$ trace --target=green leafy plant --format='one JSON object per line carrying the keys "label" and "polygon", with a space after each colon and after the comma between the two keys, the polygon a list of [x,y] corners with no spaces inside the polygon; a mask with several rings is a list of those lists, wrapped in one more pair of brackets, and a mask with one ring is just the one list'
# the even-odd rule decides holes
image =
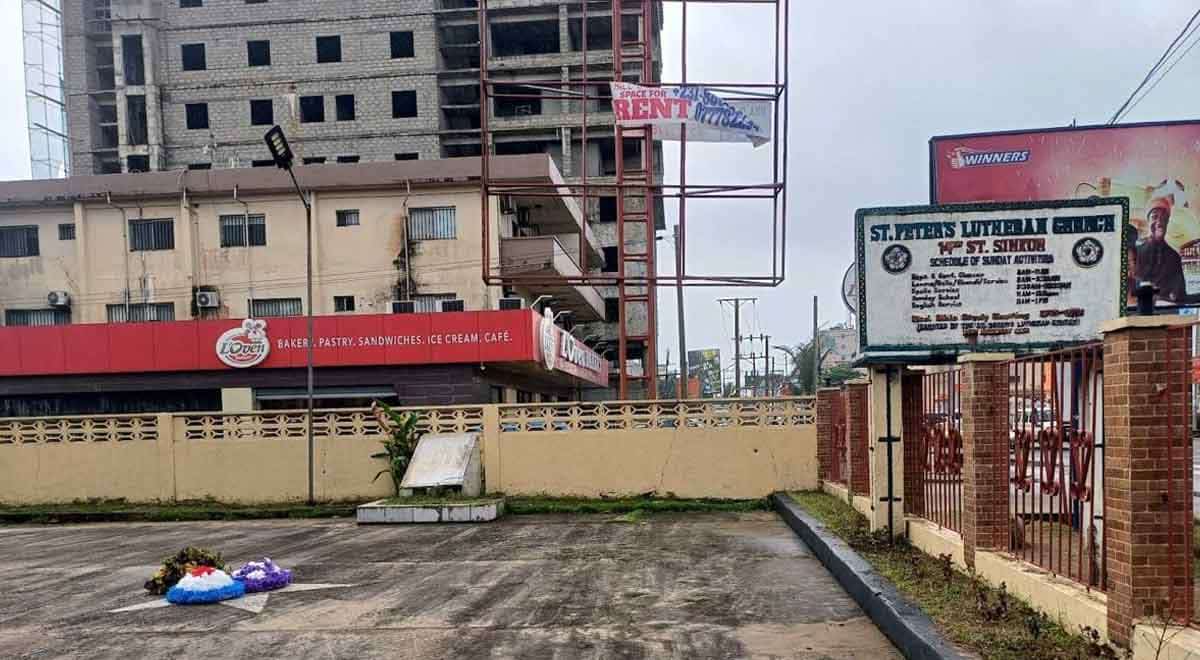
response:
{"label": "green leafy plant", "polygon": [[376,401],[371,408],[381,426],[388,432],[388,437],[381,441],[385,451],[372,454],[371,458],[386,459],[388,466],[377,473],[371,482],[377,481],[383,474],[389,474],[392,480],[395,496],[399,498],[403,477],[410,463],[420,436],[416,429],[419,419],[417,414],[409,412],[400,412],[381,402]]}
{"label": "green leafy plant", "polygon": [[163,595],[173,586],[179,582],[187,572],[198,566],[207,566],[222,570],[226,568],[220,553],[203,548],[189,546],[184,548],[174,555],[163,559],[161,568],[143,586],[150,594]]}

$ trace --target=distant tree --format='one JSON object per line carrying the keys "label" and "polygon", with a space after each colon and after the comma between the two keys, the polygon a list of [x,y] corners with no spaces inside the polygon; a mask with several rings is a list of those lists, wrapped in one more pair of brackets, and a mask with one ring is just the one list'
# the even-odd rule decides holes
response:
{"label": "distant tree", "polygon": [[787,380],[798,393],[805,394],[814,394],[817,387],[836,386],[848,380],[852,380],[861,376],[860,372],[842,363],[825,368],[823,364],[833,350],[827,349],[821,351],[820,364],[820,382],[813,384],[813,362],[815,351],[812,341],[792,348],[779,347],[791,356],[793,365]]}

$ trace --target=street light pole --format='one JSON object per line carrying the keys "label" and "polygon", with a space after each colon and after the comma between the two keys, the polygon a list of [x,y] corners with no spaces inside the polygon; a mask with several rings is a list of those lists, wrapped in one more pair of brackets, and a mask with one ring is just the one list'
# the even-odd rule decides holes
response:
{"label": "street light pole", "polygon": [[264,139],[270,151],[276,166],[287,171],[305,210],[306,266],[306,323],[307,327],[306,354],[307,443],[307,473],[308,494],[307,501],[310,505],[315,503],[315,470],[314,409],[314,325],[313,302],[312,217],[311,201],[298,184],[292,165],[294,157],[281,128],[277,124],[265,134]]}

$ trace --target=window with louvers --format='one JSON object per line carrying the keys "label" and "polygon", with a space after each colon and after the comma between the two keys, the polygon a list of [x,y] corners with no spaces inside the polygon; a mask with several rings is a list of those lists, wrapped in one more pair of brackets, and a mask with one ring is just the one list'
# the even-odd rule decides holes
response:
{"label": "window with louvers", "polygon": [[456,215],[456,209],[452,207],[437,207],[435,208],[417,208],[411,209],[408,224],[408,240],[452,240],[457,238]]}
{"label": "window with louvers", "polygon": [[59,309],[50,308],[46,309],[11,309],[5,311],[5,326],[40,326],[65,325],[70,323],[70,311],[66,309]]}
{"label": "window with louvers", "polygon": [[249,306],[252,318],[299,316],[304,315],[301,298],[275,298],[273,299],[252,299]]}
{"label": "window with louvers", "polygon": [[0,257],[18,257],[37,256],[41,253],[38,239],[38,226],[12,226],[10,227],[0,227]]}
{"label": "window with louvers", "polygon": [[261,214],[252,214],[248,215],[223,215],[219,217],[220,227],[220,246],[225,247],[266,246],[265,216]]}
{"label": "window with louvers", "polygon": [[128,305],[122,304],[110,304],[106,306],[107,318],[109,323],[130,322],[175,321],[175,309],[173,303],[137,303]]}
{"label": "window with louvers", "polygon": [[417,313],[432,313],[441,311],[441,301],[454,299],[458,296],[453,293],[447,294],[434,294],[416,295],[411,298],[414,305],[414,311]]}
{"label": "window with louvers", "polygon": [[167,219],[139,219],[130,221],[130,251],[167,250],[174,250],[173,219]]}

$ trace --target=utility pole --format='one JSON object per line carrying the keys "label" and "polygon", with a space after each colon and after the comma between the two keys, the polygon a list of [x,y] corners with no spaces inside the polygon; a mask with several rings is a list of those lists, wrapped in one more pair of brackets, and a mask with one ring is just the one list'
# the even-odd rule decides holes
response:
{"label": "utility pole", "polygon": [[819,380],[821,356],[821,350],[818,323],[818,296],[814,295],[813,300],[813,365],[812,369],[813,375],[813,394],[815,395],[817,390],[820,386]]}
{"label": "utility pole", "polygon": [[740,308],[743,304],[756,302],[758,298],[722,298],[717,300],[719,304],[728,303],[732,305],[734,312],[734,323],[735,327],[734,344],[734,366],[735,370],[734,383],[734,397],[741,397],[741,360],[740,343],[743,339],[740,333]]}
{"label": "utility pole", "polygon": [[763,350],[764,370],[764,396],[770,396],[771,369],[769,353],[770,352],[769,343],[770,336],[761,333],[760,338],[763,343],[764,351]]}

